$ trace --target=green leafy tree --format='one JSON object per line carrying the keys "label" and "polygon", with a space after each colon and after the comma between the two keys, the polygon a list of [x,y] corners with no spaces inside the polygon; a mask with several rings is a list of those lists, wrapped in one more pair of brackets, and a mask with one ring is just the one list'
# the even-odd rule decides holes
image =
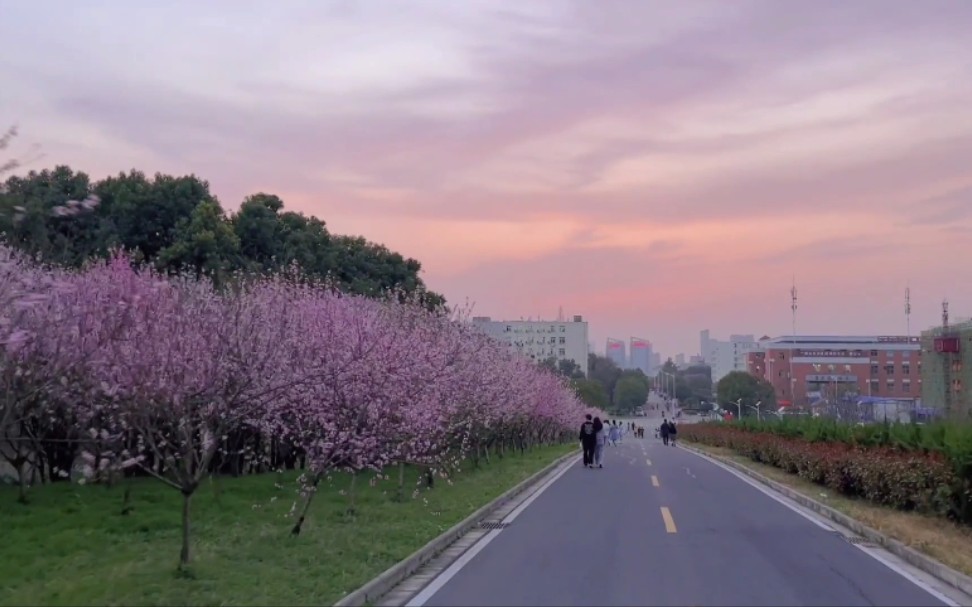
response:
{"label": "green leafy tree", "polygon": [[[322,220],[285,210],[281,198],[263,192],[246,197],[239,211],[229,218],[205,181],[193,175],[179,177],[157,174],[151,178],[135,170],[92,183],[87,175],[59,165],[55,169],[8,177],[0,188],[0,234],[12,245],[47,262],[77,267],[94,257],[104,257],[114,248],[126,249],[136,261],[149,262],[164,270],[190,269],[218,280],[234,269],[257,273],[280,271],[295,264],[305,278],[328,279],[344,291],[374,297],[395,293],[400,299],[412,299],[438,312],[447,312],[444,297],[427,289],[420,277],[421,264],[363,238],[331,235]],[[53,211],[70,200],[83,200],[93,194],[101,201],[93,211],[67,219]],[[0,136],[0,149],[6,148],[15,131]],[[9,171],[17,163],[0,164]]]}
{"label": "green leafy tree", "polygon": [[47,262],[71,265],[80,265],[86,252],[91,224],[90,216],[82,218],[78,221],[66,221],[54,214],[54,208],[63,205],[69,200],[81,200],[90,194],[90,184],[88,176],[82,173],[74,173],[69,167],[59,166],[54,169],[30,173],[24,177],[12,176],[6,180],[0,200],[0,207],[3,218],[2,229],[8,242],[29,254]]}
{"label": "green leafy tree", "polygon": [[614,397],[614,407],[616,412],[625,415],[629,415],[645,404],[648,394],[648,383],[647,379],[642,372],[639,370],[634,372],[628,371],[624,372],[617,382]]}
{"label": "green leafy tree", "polygon": [[240,264],[240,247],[238,238],[224,215],[218,203],[214,200],[202,203],[195,208],[189,218],[181,223],[175,235],[175,241],[160,252],[156,265],[163,269],[170,270],[191,269],[196,271],[197,275],[207,275],[219,281]]}
{"label": "green leafy tree", "polygon": [[573,359],[560,359],[557,364],[557,369],[560,374],[567,378],[575,380],[580,379],[584,379],[585,377],[584,373],[579,365]]}
{"label": "green leafy tree", "polygon": [[[761,407],[767,409],[774,409],[776,402],[774,389],[770,383],[743,371],[733,371],[720,379],[717,385],[717,392],[719,400],[723,407],[735,413],[738,417],[742,417],[748,408],[761,401]],[[741,408],[736,404],[738,401],[742,404]]]}
{"label": "green leafy tree", "polygon": [[608,410],[610,402],[608,395],[603,386],[599,381],[587,379],[578,379],[573,381],[574,388],[579,398],[586,404],[591,407],[605,411]]}
{"label": "green leafy tree", "polygon": [[590,353],[588,363],[588,375],[589,379],[600,382],[608,396],[609,403],[615,402],[615,393],[616,385],[622,374],[622,370],[611,360],[605,357]]}

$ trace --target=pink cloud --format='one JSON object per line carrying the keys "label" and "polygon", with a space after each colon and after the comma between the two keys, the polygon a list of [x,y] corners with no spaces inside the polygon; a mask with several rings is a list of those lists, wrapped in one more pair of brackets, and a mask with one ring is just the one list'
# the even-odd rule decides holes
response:
{"label": "pink cloud", "polygon": [[[645,335],[668,353],[697,350],[697,329],[707,327],[717,334],[789,331],[788,283],[795,273],[806,296],[800,326],[807,331],[890,332],[903,325],[899,293],[912,284],[916,327],[936,322],[936,302],[948,294],[955,310],[972,308],[972,288],[955,278],[961,260],[972,254],[972,114],[971,45],[967,35],[972,3],[927,4],[898,0],[830,4],[766,1],[669,3],[568,0],[501,8],[489,1],[420,2],[393,14],[362,3],[295,2],[287,12],[226,2],[146,4],[89,3],[75,15],[40,3],[17,6],[0,25],[0,36],[21,52],[0,62],[10,121],[19,123],[25,140],[43,145],[46,163],[67,163],[98,176],[131,168],[203,175],[228,209],[254,191],[278,192],[291,208],[322,217],[333,231],[365,234],[423,262],[427,282],[456,302],[471,298],[483,314],[515,317],[555,313],[558,306],[589,317],[597,344],[606,336]],[[60,34],[76,27],[88,32],[82,40]],[[178,31],[157,24],[182,22]]]}

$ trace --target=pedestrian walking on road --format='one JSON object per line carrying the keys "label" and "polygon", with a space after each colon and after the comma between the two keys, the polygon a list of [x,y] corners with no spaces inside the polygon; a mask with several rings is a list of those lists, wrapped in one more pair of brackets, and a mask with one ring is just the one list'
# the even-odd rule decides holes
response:
{"label": "pedestrian walking on road", "polygon": [[621,429],[616,420],[611,422],[609,434],[609,440],[611,441],[612,445],[617,446],[618,442],[621,437]]}
{"label": "pedestrian walking on road", "polygon": [[603,453],[607,440],[608,430],[598,417],[594,417],[595,435],[595,446],[594,463],[597,468],[603,468]]}
{"label": "pedestrian walking on road", "polygon": [[671,446],[676,446],[677,428],[673,420],[668,422],[668,427],[669,441]]}
{"label": "pedestrian walking on road", "polygon": [[581,443],[583,454],[583,460],[584,466],[589,468],[593,466],[593,459],[596,442],[596,433],[591,413],[587,414],[584,421],[581,426],[579,437]]}
{"label": "pedestrian walking on road", "polygon": [[660,426],[659,430],[664,445],[668,446],[669,442],[669,428],[667,419],[663,417],[663,420]]}

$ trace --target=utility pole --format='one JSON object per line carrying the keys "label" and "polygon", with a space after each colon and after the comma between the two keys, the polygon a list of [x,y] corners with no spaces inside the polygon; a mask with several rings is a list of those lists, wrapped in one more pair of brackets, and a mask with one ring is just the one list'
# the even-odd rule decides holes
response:
{"label": "utility pole", "polygon": [[794,275],[791,290],[791,299],[792,327],[791,342],[792,346],[789,355],[789,372],[790,394],[791,403],[794,408],[797,404],[795,390],[796,384],[796,380],[793,374],[793,357],[796,350],[796,314],[798,306],[797,303],[797,290],[795,284],[795,277]]}
{"label": "utility pole", "polygon": [[[942,352],[943,378],[944,382],[944,407],[946,416],[951,416],[952,412],[952,399],[951,376],[952,354],[949,352]],[[948,337],[949,329],[949,309],[948,299],[942,301],[942,329],[941,336],[943,339]]]}
{"label": "utility pole", "polygon": [[906,327],[908,340],[909,344],[911,335],[910,330],[910,316],[911,312],[910,295],[910,287],[906,287],[905,292],[905,304],[904,309],[906,317]]}

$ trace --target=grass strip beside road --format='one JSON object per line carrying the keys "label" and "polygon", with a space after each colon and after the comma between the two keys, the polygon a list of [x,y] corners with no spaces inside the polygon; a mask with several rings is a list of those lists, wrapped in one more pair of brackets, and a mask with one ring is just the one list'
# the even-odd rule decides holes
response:
{"label": "grass strip beside road", "polygon": [[[62,483],[31,489],[31,504],[18,504],[16,487],[0,486],[0,580],[0,605],[44,604],[49,605],[329,605],[403,559],[510,488],[577,447],[566,445],[538,448],[523,455],[510,455],[455,474],[450,482],[436,478],[436,487],[402,503],[394,501],[398,471],[388,471],[389,479],[372,485],[363,477],[356,483],[356,517],[347,515],[349,476],[338,474],[322,485],[300,537],[289,535],[293,520],[288,514],[296,496],[296,473],[217,478],[193,497],[193,563],[187,573],[176,573],[180,541],[181,494],[151,479],[133,479],[112,488]],[[132,513],[121,515],[125,486],[131,488]],[[418,487],[419,470],[407,470],[406,491]]]}
{"label": "grass strip beside road", "polygon": [[895,510],[834,494],[826,488],[775,467],[756,462],[729,449],[713,447],[696,443],[688,443],[692,447],[719,459],[730,460],[834,509],[962,573],[972,576],[972,529],[960,526],[937,517]]}

